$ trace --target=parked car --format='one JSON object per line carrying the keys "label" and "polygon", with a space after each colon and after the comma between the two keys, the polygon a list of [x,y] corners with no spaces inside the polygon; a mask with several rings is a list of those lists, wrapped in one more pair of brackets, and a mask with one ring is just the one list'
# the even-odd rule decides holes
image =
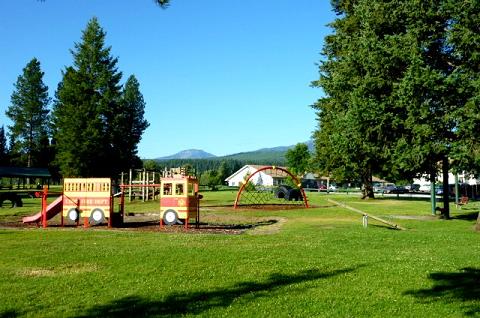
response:
{"label": "parked car", "polygon": [[383,193],[396,194],[401,194],[408,193],[408,190],[403,186],[397,186],[394,184],[390,184],[392,183],[388,184],[384,187]]}
{"label": "parked car", "polygon": [[337,186],[335,185],[330,185],[328,189],[330,190],[328,191],[337,191]]}
{"label": "parked car", "polygon": [[387,183],[381,188],[381,192],[386,193],[391,193],[391,191],[393,191],[396,187],[396,185],[392,183]]}
{"label": "parked car", "polygon": [[410,192],[403,186],[397,186],[393,188],[390,192],[391,193],[400,194],[404,194]]}
{"label": "parked car", "polygon": [[383,192],[384,188],[381,183],[375,182],[373,184],[373,191],[376,192]]}
{"label": "parked car", "polygon": [[406,185],[405,188],[406,189],[410,192],[416,192],[420,191],[419,188],[420,190],[420,185],[418,184],[408,184],[410,185]]}
{"label": "parked car", "polygon": [[422,192],[430,192],[431,190],[431,185],[429,184],[422,184],[421,186],[420,184],[419,191]]}
{"label": "parked car", "polygon": [[[443,185],[441,184],[437,184],[435,187],[435,191],[437,195],[443,195]],[[449,185],[449,196],[455,196],[455,186],[453,185]]]}

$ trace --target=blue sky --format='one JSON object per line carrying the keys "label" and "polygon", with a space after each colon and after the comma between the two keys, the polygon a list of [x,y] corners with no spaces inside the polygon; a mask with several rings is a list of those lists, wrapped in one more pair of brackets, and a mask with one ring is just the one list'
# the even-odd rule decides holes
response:
{"label": "blue sky", "polygon": [[34,57],[40,60],[45,82],[52,98],[63,70],[73,62],[70,51],[80,39],[88,21],[95,16],[107,34],[105,44],[112,47],[111,54],[119,59],[118,68],[123,74],[123,83],[131,73],[136,76],[146,103],[146,117],[150,124],[138,146],[140,158],[153,158],[169,155],[185,149],[202,149],[216,155],[224,155],[270,147],[291,145],[308,140],[316,127],[315,112],[310,106],[322,95],[321,89],[310,88],[310,82],[318,78],[318,64],[325,35],[331,32],[327,26],[335,17],[328,0],[173,0],[168,10],[159,9],[151,0],[47,0],[43,2],[35,0],[0,1],[0,123],[6,126],[11,123],[5,115],[16,80],[28,62]]}

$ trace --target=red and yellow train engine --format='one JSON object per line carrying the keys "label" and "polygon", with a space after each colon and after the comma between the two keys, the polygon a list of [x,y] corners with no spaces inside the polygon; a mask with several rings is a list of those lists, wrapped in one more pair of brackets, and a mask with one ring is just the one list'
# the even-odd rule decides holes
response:
{"label": "red and yellow train engine", "polygon": [[160,193],[160,222],[161,226],[165,225],[184,224],[186,229],[191,219],[194,219],[197,225],[199,224],[199,202],[202,196],[198,194],[198,179],[193,176],[188,176],[183,173],[170,173],[161,178]]}

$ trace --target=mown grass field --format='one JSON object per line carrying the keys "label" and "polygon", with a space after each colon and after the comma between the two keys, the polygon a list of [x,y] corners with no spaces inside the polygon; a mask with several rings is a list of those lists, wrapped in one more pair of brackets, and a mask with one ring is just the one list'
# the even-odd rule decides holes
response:
{"label": "mown grass field", "polygon": [[[452,209],[452,219],[447,221],[430,216],[430,202],[387,199],[362,201],[356,196],[309,193],[310,202],[316,207],[309,209],[264,211],[243,209],[235,211],[225,206],[233,204],[234,192],[204,192],[202,216],[207,220],[214,214],[216,222],[221,222],[222,216],[230,223],[234,220],[254,224],[259,220],[276,220],[276,224],[256,227],[239,235],[148,232],[91,228],[0,228],[0,317],[165,317],[188,316],[223,317],[480,317],[480,233],[472,231],[479,208],[474,203],[461,210]],[[332,198],[405,227],[406,231],[393,230],[377,222],[370,222],[368,228],[362,227],[361,215],[333,205],[326,198]],[[33,200],[20,209],[0,208],[0,224],[8,225],[38,209],[39,203]],[[135,203],[128,206],[130,212],[156,212],[159,203]]]}

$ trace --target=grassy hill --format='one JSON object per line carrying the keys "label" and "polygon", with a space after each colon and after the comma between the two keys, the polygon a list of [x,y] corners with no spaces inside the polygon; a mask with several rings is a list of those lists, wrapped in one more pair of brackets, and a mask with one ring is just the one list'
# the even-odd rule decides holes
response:
{"label": "grassy hill", "polygon": [[246,152],[229,155],[223,157],[219,157],[219,159],[231,159],[257,163],[266,164],[283,164],[285,161],[285,156],[286,150],[281,151],[269,150],[265,149],[263,150],[259,150],[250,152]]}

